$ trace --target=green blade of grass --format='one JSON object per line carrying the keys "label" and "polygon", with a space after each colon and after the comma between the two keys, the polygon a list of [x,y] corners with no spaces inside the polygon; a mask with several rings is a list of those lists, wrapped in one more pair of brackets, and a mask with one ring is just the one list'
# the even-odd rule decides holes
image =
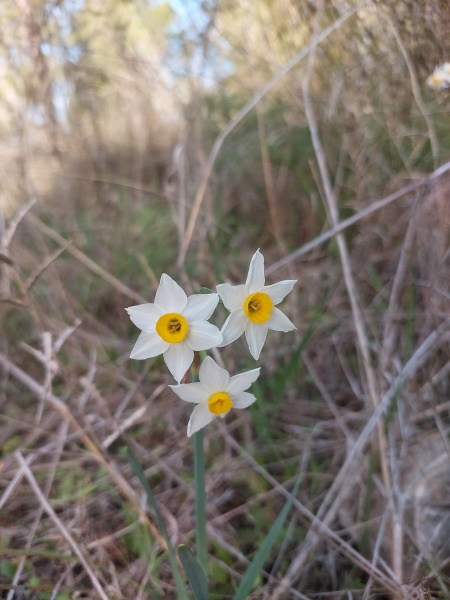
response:
{"label": "green blade of grass", "polygon": [[27,557],[50,558],[56,558],[64,560],[73,560],[78,561],[79,559],[76,555],[72,554],[63,554],[58,551],[53,551],[30,549],[22,549],[0,548],[0,556],[4,555],[8,556],[21,557]]}
{"label": "green blade of grass", "polygon": [[208,590],[207,581],[201,566],[189,547],[185,545],[180,545],[178,548],[178,555],[186,573],[196,600],[208,600]]}
{"label": "green blade of grass", "polygon": [[204,433],[203,429],[194,434],[194,468],[195,490],[196,537],[196,541],[198,560],[205,575],[207,572],[207,550],[206,527],[206,508],[205,485],[205,469],[204,446]]}
{"label": "green blade of grass", "polygon": [[286,367],[284,374],[283,380],[287,381],[293,378],[295,373],[298,368],[298,361],[300,356],[313,333],[314,333],[316,324],[319,322],[321,317],[319,318],[316,317],[313,321],[308,327],[299,344],[295,351],[293,353],[291,359]]}
{"label": "green blade of grass", "polygon": [[[199,563],[205,576],[207,576],[207,547],[206,524],[206,503],[205,480],[204,432],[202,429],[194,434],[194,470],[195,492],[196,539],[196,550]],[[199,351],[200,360],[203,361],[208,354],[204,351]],[[192,370],[192,381],[198,381],[198,373]]]}
{"label": "green blade of grass", "polygon": [[262,569],[276,540],[299,489],[301,477],[299,476],[290,495],[283,508],[260,547],[256,553],[251,563],[246,571],[232,600],[245,600],[252,589],[255,581]]}
{"label": "green blade of grass", "polygon": [[144,472],[137,458],[131,449],[127,448],[127,458],[135,474],[139,480],[147,496],[148,503],[156,515],[158,526],[166,542],[169,561],[171,566],[179,600],[189,600],[188,596],[179,567],[176,558],[175,552],[172,545],[160,511],[157,503]]}

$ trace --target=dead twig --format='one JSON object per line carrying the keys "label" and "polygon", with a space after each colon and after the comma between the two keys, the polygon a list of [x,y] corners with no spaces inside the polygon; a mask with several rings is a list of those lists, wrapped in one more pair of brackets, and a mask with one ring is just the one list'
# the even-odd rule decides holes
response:
{"label": "dead twig", "polygon": [[16,231],[18,226],[23,219],[31,209],[37,202],[35,198],[32,198],[21,208],[10,222],[8,227],[5,233],[2,245],[3,248],[8,248]]}
{"label": "dead twig", "polygon": [[39,486],[29,466],[20,452],[16,451],[15,456],[43,509],[49,516],[79,559],[83,567],[90,578],[94,587],[102,600],[109,600],[109,599],[78,543],[74,539],[49,503]]}
{"label": "dead twig", "polygon": [[81,441],[99,464],[103,466],[122,494],[131,504],[139,515],[142,521],[148,528],[150,532],[159,543],[163,549],[167,549],[165,541],[156,528],[152,523],[141,506],[140,500],[129,484],[111,460],[106,458],[96,444],[85,432],[73,415],[67,405],[40,385],[26,373],[12,363],[4,356],[0,353],[0,364],[2,368],[35,394],[40,399],[45,398],[50,405],[62,415],[62,416],[79,435]]}
{"label": "dead twig", "polygon": [[39,265],[37,269],[32,273],[24,284],[27,292],[29,292],[34,285],[38,279],[44,272],[48,268],[49,268],[54,261],[73,243],[70,239],[62,248],[58,249],[54,252],[46,259],[42,265]]}

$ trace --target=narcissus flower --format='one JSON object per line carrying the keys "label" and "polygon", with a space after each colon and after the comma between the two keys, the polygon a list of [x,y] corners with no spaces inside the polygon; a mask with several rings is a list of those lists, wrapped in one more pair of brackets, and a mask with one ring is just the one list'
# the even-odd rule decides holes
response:
{"label": "narcissus flower", "polygon": [[445,63],[435,68],[434,72],[427,78],[427,85],[433,89],[441,90],[450,88],[450,63]]}
{"label": "narcissus flower", "polygon": [[199,382],[170,386],[177,395],[183,400],[196,404],[189,421],[187,432],[189,437],[211,422],[216,417],[224,417],[232,408],[243,409],[251,405],[256,399],[254,395],[246,391],[256,380],[261,372],[259,368],[240,374],[232,376],[226,370],[222,368],[210,357],[206,357],[202,362],[199,372]]}
{"label": "narcissus flower", "polygon": [[286,332],[296,329],[292,322],[276,307],[293,288],[297,280],[287,280],[265,287],[264,264],[264,258],[259,249],[252,257],[247,278],[245,284],[234,286],[227,284],[221,284],[217,286],[217,291],[225,306],[231,312],[222,328],[223,341],[221,346],[226,346],[238,338],[245,332],[246,338],[250,352],[254,359],[258,359],[269,329]]}
{"label": "narcissus flower", "polygon": [[222,335],[218,328],[207,321],[211,316],[220,300],[217,294],[196,294],[188,297],[179,285],[167,274],[163,274],[153,303],[144,304],[130,307],[126,309],[133,323],[142,331],[130,355],[131,359],[146,359],[162,354],[169,370],[175,379],[179,383],[192,363],[195,351],[207,350],[222,344]]}

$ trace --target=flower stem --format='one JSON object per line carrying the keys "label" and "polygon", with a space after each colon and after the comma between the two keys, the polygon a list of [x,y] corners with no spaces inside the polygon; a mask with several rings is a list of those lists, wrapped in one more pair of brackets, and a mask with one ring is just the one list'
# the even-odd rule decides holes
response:
{"label": "flower stem", "polygon": [[195,489],[196,530],[197,559],[206,576],[207,574],[207,550],[206,527],[206,506],[205,483],[205,471],[204,448],[203,444],[204,436],[203,429],[194,434],[194,467]]}

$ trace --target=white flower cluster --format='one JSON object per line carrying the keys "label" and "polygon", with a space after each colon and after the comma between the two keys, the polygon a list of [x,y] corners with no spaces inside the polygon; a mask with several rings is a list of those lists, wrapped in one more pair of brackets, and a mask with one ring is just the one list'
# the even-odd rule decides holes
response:
{"label": "white flower cluster", "polygon": [[450,63],[445,63],[437,67],[436,67],[432,74],[427,78],[427,85],[433,89],[441,90],[444,89],[450,89]]}
{"label": "white flower cluster", "polygon": [[[132,322],[142,331],[131,353],[131,359],[148,359],[163,354],[166,365],[178,384],[170,387],[183,400],[196,404],[188,425],[188,437],[198,431],[218,416],[223,418],[232,408],[246,408],[256,400],[255,396],[246,391],[259,375],[259,368],[232,377],[211,358],[206,356],[200,367],[199,382],[184,384],[180,383],[193,361],[195,351],[202,351],[225,346],[239,338],[244,332],[252,356],[256,361],[259,357],[269,329],[286,332],[296,329],[293,323],[276,307],[293,288],[297,280],[286,280],[269,286],[265,286],[264,259],[259,250],[252,257],[247,278],[245,284],[234,286],[227,284],[218,285],[216,294],[195,294],[189,297],[173,279],[164,273],[161,278],[154,302],[126,308]],[[219,302],[219,297],[230,313],[221,330],[208,322]]]}

